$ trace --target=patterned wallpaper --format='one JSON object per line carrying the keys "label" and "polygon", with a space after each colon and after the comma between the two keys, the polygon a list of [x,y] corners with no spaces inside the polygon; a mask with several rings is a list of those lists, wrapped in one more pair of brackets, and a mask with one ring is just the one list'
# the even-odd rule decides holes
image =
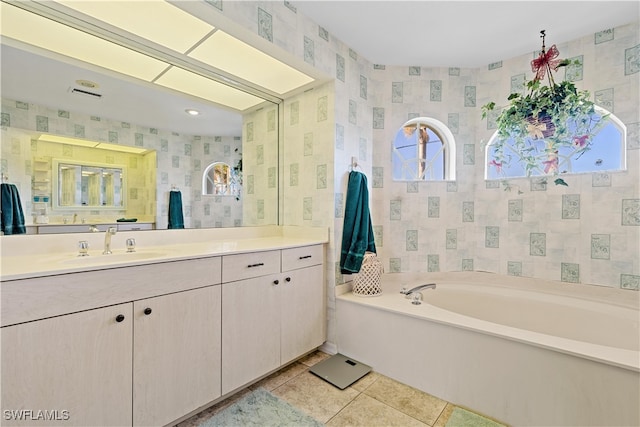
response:
{"label": "patterned wallpaper", "polygon": [[[481,119],[480,106],[489,101],[503,99],[530,74],[529,62],[536,52],[490,64],[481,69],[433,68],[412,66],[394,67],[371,63],[299,12],[291,2],[244,1],[246,2],[208,2],[235,23],[280,48],[294,62],[302,60],[334,81],[334,94],[328,94],[328,110],[334,109],[335,130],[331,136],[322,131],[329,122],[302,129],[295,117],[313,126],[313,118],[325,109],[323,97],[305,93],[306,103],[294,97],[285,101],[285,116],[283,132],[284,147],[301,147],[313,145],[314,155],[303,162],[292,160],[285,165],[285,224],[313,223],[323,225],[314,211],[324,189],[316,188],[316,194],[307,194],[324,171],[321,167],[333,153],[333,168],[326,171],[334,180],[333,219],[328,220],[331,239],[327,256],[328,340],[333,343],[335,327],[334,287],[348,280],[336,271],[339,257],[347,177],[352,157],[358,158],[359,169],[367,175],[372,194],[371,205],[377,249],[387,271],[445,271],[478,270],[634,289],[640,286],[639,168],[639,53],[638,24],[605,30],[558,47],[563,57],[581,57],[584,66],[570,71],[569,77],[594,94],[598,103],[616,114],[628,127],[628,171],[605,174],[585,174],[566,179],[570,186],[560,188],[538,180],[516,179],[507,183],[484,181],[484,144],[493,133]],[[457,149],[457,180],[450,182],[392,182],[391,177],[391,143],[394,134],[405,121],[416,116],[431,116],[446,124],[455,136]],[[306,189],[297,196],[293,194],[295,185]],[[324,156],[316,160],[316,149],[321,147]],[[305,201],[313,206],[313,212],[304,209]]]}
{"label": "patterned wallpaper", "polygon": [[[242,224],[242,198],[238,200],[230,196],[202,196],[202,171],[213,161],[224,161],[234,166],[242,153],[242,141],[240,137],[228,137],[183,135],[167,130],[143,127],[131,123],[115,121],[78,112],[58,110],[30,103],[2,98],[2,146],[0,168],[25,194],[31,187],[32,158],[38,154],[38,144],[29,142],[16,145],[11,140],[10,134],[17,132],[24,134],[40,132],[148,148],[155,151],[155,164],[145,166],[146,174],[143,178],[131,181],[128,190],[129,205],[137,207],[135,211],[120,212],[90,211],[87,215],[87,221],[113,220],[125,216],[154,221],[159,229],[167,228],[169,191],[174,187],[182,191],[185,228],[212,227],[227,227]],[[56,220],[56,215],[49,214],[51,222]],[[18,149],[21,161],[15,162]],[[23,199],[31,199],[25,195]]]}
{"label": "patterned wallpaper", "polygon": [[[551,179],[512,179],[506,182],[484,180],[485,145],[495,129],[495,122],[480,120],[479,107],[490,100],[506,103],[507,94],[522,87],[523,78],[532,78],[529,62],[538,52],[491,64],[483,69],[437,69],[409,67],[389,67],[374,74],[374,79],[381,89],[377,103],[384,118],[379,126],[374,125],[374,218],[382,256],[389,271],[443,271],[480,270],[520,276],[537,277],[565,282],[594,284],[638,290],[640,283],[640,213],[639,134],[640,53],[638,25],[634,24],[601,32],[558,46],[562,57],[580,59],[583,65],[560,71],[560,77],[575,81],[579,88],[589,90],[597,103],[613,112],[628,128],[627,171],[566,176],[568,187],[554,185]],[[453,182],[395,182],[391,181],[390,152],[384,149],[402,123],[417,115],[433,117],[447,124],[454,134],[457,150],[457,180]]]}

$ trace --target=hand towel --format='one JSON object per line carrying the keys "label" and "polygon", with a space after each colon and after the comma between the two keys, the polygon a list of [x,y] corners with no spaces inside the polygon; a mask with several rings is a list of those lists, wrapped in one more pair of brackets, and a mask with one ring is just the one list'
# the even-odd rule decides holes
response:
{"label": "hand towel", "polygon": [[349,175],[343,227],[342,245],[340,263],[341,273],[346,274],[357,273],[360,269],[364,258],[365,252],[371,252],[376,253],[373,230],[370,216],[369,205],[369,200],[366,176],[362,172],[351,171]]}
{"label": "hand towel", "polygon": [[26,232],[25,222],[19,194],[17,187],[13,184],[2,183],[0,186],[1,200],[0,198],[1,222],[1,230],[5,235],[20,234],[25,234]]}
{"label": "hand towel", "polygon": [[168,229],[184,229],[184,224],[182,202],[181,192],[176,190],[171,190],[169,198]]}

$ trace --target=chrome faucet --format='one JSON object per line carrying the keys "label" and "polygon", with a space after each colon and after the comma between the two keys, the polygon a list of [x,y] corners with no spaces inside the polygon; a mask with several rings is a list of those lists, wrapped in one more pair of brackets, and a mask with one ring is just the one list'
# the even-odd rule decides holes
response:
{"label": "chrome faucet", "polygon": [[114,227],[109,227],[106,231],[105,235],[104,248],[103,255],[112,254],[112,252],[110,248],[111,244],[111,236],[116,234],[118,228]]}
{"label": "chrome faucet", "polygon": [[430,283],[432,284],[425,284],[417,286],[411,289],[406,289],[408,288],[404,287],[400,290],[400,293],[406,295],[407,299],[412,293],[420,291],[424,289],[436,289],[436,284],[434,283]]}

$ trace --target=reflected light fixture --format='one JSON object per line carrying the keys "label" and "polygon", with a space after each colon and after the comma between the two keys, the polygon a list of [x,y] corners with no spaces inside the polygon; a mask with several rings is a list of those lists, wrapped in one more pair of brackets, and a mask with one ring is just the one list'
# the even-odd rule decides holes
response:
{"label": "reflected light fixture", "polygon": [[197,116],[201,113],[197,110],[193,109],[186,109],[185,112],[190,115],[193,116]]}
{"label": "reflected light fixture", "polygon": [[42,134],[38,137],[38,141],[64,144],[92,148],[102,149],[127,153],[136,154],[143,154],[150,150],[145,148],[109,143],[62,136],[49,134]]}

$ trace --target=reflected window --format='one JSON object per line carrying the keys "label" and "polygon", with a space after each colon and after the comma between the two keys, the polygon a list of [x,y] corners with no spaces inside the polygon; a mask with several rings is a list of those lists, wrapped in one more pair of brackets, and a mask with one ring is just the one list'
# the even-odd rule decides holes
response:
{"label": "reflected window", "polygon": [[233,169],[227,164],[223,162],[214,162],[206,168],[203,174],[203,195],[235,195],[238,191]]}
{"label": "reflected window", "polygon": [[[626,170],[626,127],[617,117],[600,107],[596,106],[596,112],[601,116],[608,115],[607,123],[593,137],[590,145],[586,150],[578,137],[572,146],[563,147],[556,152],[550,154],[544,139],[530,139],[528,150],[534,153],[535,165],[531,167],[530,176],[537,176],[551,175],[556,173],[565,174]],[[485,179],[501,179],[527,176],[522,155],[515,147],[515,142],[511,137],[504,146],[503,153],[497,153],[491,146],[498,141],[497,131],[489,141],[486,147]]]}
{"label": "reflected window", "polygon": [[408,121],[397,131],[393,143],[393,179],[405,181],[442,180],[455,180],[455,144],[453,136],[449,129],[442,123],[432,118],[420,117]]}

